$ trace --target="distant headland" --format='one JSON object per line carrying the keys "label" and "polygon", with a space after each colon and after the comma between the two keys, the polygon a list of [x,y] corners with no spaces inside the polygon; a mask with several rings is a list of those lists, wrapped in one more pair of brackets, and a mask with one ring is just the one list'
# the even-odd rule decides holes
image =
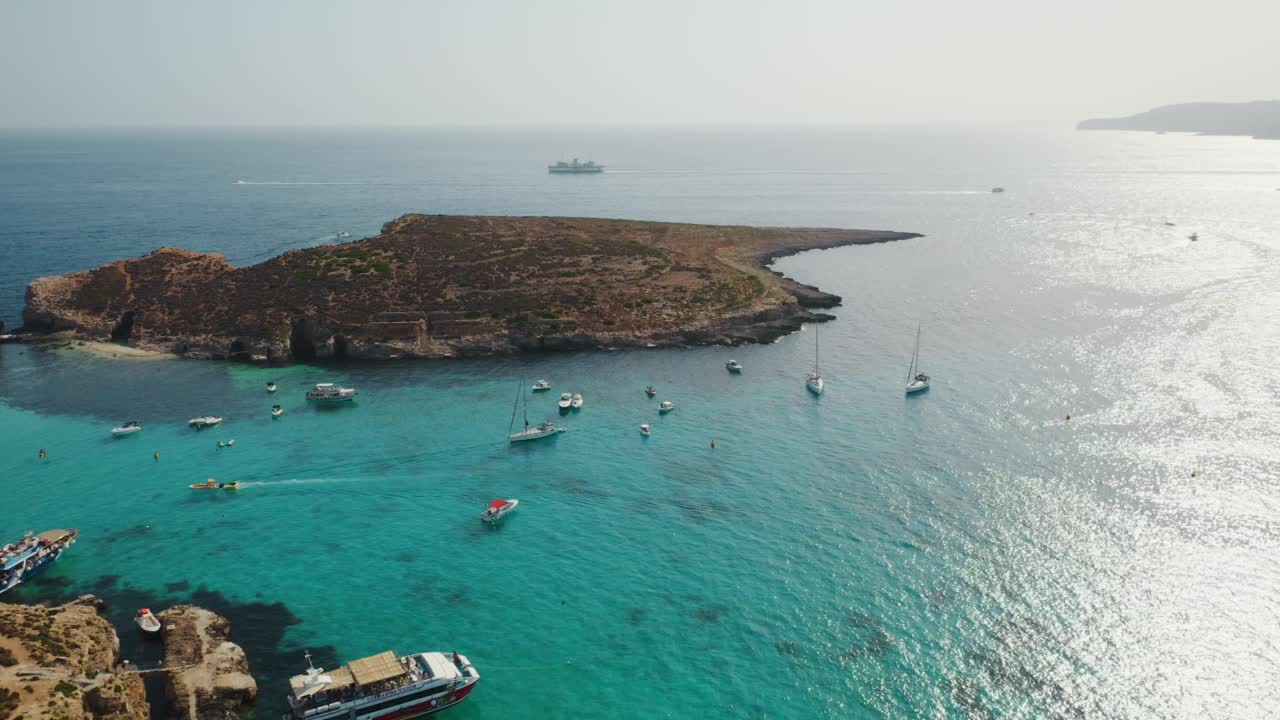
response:
{"label": "distant headland", "polygon": [[354,242],[290,251],[254,266],[233,268],[224,256],[169,248],[94,269],[36,279],[27,287],[23,334],[29,339],[53,337],[116,342],[132,348],[195,358],[271,362],[354,359],[443,358],[519,352],[769,342],[800,327],[801,323],[832,319],[811,309],[837,306],[842,299],[768,270],[773,259],[802,251],[916,238],[916,233],[862,230],[701,225],[584,218],[426,215],[408,214],[385,224],[380,235]]}
{"label": "distant headland", "polygon": [[1126,117],[1091,119],[1079,122],[1077,130],[1127,130],[1161,132],[1184,132],[1214,135],[1249,136],[1260,139],[1280,139],[1280,101],[1257,101],[1244,103],[1189,103],[1164,106]]}

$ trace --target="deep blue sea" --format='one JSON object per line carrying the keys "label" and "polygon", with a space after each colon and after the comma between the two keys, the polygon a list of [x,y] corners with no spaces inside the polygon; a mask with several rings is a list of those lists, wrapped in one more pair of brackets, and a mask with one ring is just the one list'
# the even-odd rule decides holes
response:
{"label": "deep blue sea", "polygon": [[[578,215],[717,223],[854,227],[924,232],[920,240],[801,254],[776,264],[786,274],[844,296],[835,321],[820,327],[826,395],[814,399],[802,383],[814,355],[814,327],[770,345],[268,369],[226,364],[98,358],[76,350],[0,345],[0,532],[77,526],[82,540],[45,576],[3,596],[5,602],[49,601],[92,590],[107,599],[130,660],[155,660],[126,622],[138,608],[197,601],[230,616],[263,691],[258,717],[277,717],[288,675],[304,669],[304,648],[328,665],[380,650],[459,650],[475,661],[483,680],[450,718],[1266,718],[1280,707],[1280,389],[1269,373],[1280,352],[1280,142],[1174,135],[898,130],[6,131],[0,135],[0,319],[18,325],[24,286],[33,277],[89,267],[167,246],[221,252],[242,265],[348,233],[365,237],[402,212]],[[505,439],[514,399],[539,377],[556,388],[529,401],[535,418],[552,412],[559,391],[583,392],[585,408],[559,419],[570,430],[549,442],[510,447]],[[306,407],[303,390],[320,380],[357,386],[359,403],[333,412]],[[903,387],[918,322],[929,393],[904,398]],[[493,497],[518,497],[521,510],[498,529],[483,528],[477,515]],[[609,166],[600,176],[548,176],[545,164],[577,155]],[[243,483],[236,494],[188,491],[206,476]],[[185,419],[209,413],[227,418],[216,431],[189,431]],[[139,419],[140,435],[112,441],[110,426]],[[723,371],[729,357],[746,366],[740,377]],[[662,398],[679,409],[658,417]]]}

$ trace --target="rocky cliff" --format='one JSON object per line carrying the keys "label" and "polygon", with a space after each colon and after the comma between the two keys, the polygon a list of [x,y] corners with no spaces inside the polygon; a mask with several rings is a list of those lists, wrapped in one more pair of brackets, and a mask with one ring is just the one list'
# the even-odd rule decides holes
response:
{"label": "rocky cliff", "polygon": [[805,250],[919,237],[909,233],[834,229],[721,226],[575,218],[407,215],[387,223],[379,236],[350,243],[292,251],[254,266],[234,268],[221,256],[168,248],[87,271],[37,279],[27,287],[24,330],[119,341],[136,347],[201,358],[276,361],[357,358],[448,357],[508,352],[772,341],[804,322],[829,318],[808,311],[838,305],[840,299],[767,270],[773,258]]}
{"label": "rocky cliff", "polygon": [[258,690],[255,680],[249,675],[247,662],[243,649],[230,641],[230,625],[226,619],[210,611],[190,605],[180,605],[159,613],[165,647],[165,665],[170,671],[165,674],[165,691],[170,707],[171,716],[180,720],[230,720],[237,717],[241,709],[256,700]]}
{"label": "rocky cliff", "polygon": [[111,624],[98,614],[100,602],[92,596],[85,596],[71,603],[57,607],[0,604],[0,720],[20,717],[24,720],[109,718],[113,720],[148,720],[149,710],[141,675],[117,671],[119,660],[119,640]]}
{"label": "rocky cliff", "polygon": [[1163,106],[1127,117],[1090,119],[1079,122],[1078,130],[1128,130],[1162,132],[1186,132],[1213,135],[1242,135],[1265,139],[1280,139],[1280,101],[1257,101],[1242,103],[1189,103]]}

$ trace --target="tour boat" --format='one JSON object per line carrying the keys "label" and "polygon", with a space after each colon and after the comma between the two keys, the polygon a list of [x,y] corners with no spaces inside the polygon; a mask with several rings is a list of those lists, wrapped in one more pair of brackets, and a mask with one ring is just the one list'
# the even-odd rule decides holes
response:
{"label": "tour boat", "polygon": [[659,414],[667,414],[675,409],[674,403],[671,401],[662,401],[659,406]]}
{"label": "tour boat", "polygon": [[312,666],[309,653],[305,654],[309,666],[306,673],[290,677],[289,712],[285,720],[404,720],[436,712],[461,702],[472,691],[480,676],[469,660],[459,653],[427,652],[400,657],[393,651],[386,651],[376,655],[352,661],[344,666],[327,671]]}
{"label": "tour boat", "polygon": [[743,368],[737,361],[730,359],[726,364],[726,369],[731,373],[741,373]]}
{"label": "tour boat", "polygon": [[124,437],[138,432],[142,430],[142,426],[137,421],[129,421],[120,426],[112,428],[111,430],[113,437]]}
{"label": "tour boat", "polygon": [[657,391],[655,386],[650,385],[645,388],[645,392],[647,396],[651,398],[655,396]]}
{"label": "tour boat", "polygon": [[536,382],[532,387],[532,392],[541,392],[550,390],[552,386],[547,380],[543,379]]}
{"label": "tour boat", "polygon": [[142,608],[134,619],[135,624],[144,632],[150,634],[158,633],[161,628],[161,624],[157,617],[147,608]]}
{"label": "tour boat", "polygon": [[498,499],[491,502],[481,515],[482,521],[493,523],[498,521],[516,510],[520,501],[516,499]]}
{"label": "tour boat", "polygon": [[576,157],[570,162],[559,161],[552,165],[548,165],[548,171],[553,174],[587,174],[602,173],[605,167],[592,161],[580,162]]}
{"label": "tour boat", "polygon": [[[513,412],[509,426],[508,440],[513,443],[540,439],[547,437],[552,437],[566,430],[566,428],[556,426],[552,420],[548,419],[538,425],[530,425],[527,410],[527,395],[520,391],[513,406]],[[523,403],[524,430],[512,433],[516,415]]]}
{"label": "tour boat", "polygon": [[189,425],[197,429],[201,429],[215,426],[219,424],[224,420],[220,417],[212,416],[204,416],[202,417],[193,418],[189,420]]}
{"label": "tour boat", "polygon": [[306,400],[323,403],[333,404],[353,401],[357,393],[355,389],[341,387],[333,383],[319,383],[311,390],[306,393]]}
{"label": "tour boat", "polygon": [[0,594],[45,570],[71,545],[75,543],[78,533],[76,529],[51,529],[38,534],[28,531],[18,540],[0,547]]}
{"label": "tour boat", "polygon": [[571,407],[574,409],[580,409],[583,405],[584,401],[583,396],[579,393],[573,396],[571,403]]}
{"label": "tour boat", "polygon": [[916,344],[915,348],[907,377],[906,393],[911,394],[929,389],[930,380],[929,376],[923,373],[918,372],[918,363],[920,336],[920,328],[918,324]]}
{"label": "tour boat", "polygon": [[573,400],[573,394],[565,392],[561,394],[558,404],[559,408],[564,409],[570,408]]}
{"label": "tour boat", "polygon": [[268,382],[266,385],[266,391],[269,393],[275,393],[278,389],[275,382]]}
{"label": "tour boat", "polygon": [[649,424],[640,424],[640,430],[641,434],[647,437],[651,435],[651,429]]}
{"label": "tour boat", "polygon": [[271,410],[271,414],[273,418],[279,418],[283,413],[283,408],[279,405],[274,405]]}
{"label": "tour boat", "polygon": [[806,374],[805,379],[807,389],[815,395],[822,395],[825,389],[825,382],[820,373],[819,362],[819,339],[817,327],[815,324],[815,363],[813,372]]}

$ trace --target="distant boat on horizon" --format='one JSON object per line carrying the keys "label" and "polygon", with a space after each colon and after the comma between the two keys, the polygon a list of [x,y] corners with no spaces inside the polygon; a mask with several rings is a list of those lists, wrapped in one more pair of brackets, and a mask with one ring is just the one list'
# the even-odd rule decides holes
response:
{"label": "distant boat on horizon", "polygon": [[550,174],[584,174],[603,173],[605,166],[597,164],[592,161],[581,162],[578,158],[574,158],[569,162],[559,161],[552,165],[547,166]]}

